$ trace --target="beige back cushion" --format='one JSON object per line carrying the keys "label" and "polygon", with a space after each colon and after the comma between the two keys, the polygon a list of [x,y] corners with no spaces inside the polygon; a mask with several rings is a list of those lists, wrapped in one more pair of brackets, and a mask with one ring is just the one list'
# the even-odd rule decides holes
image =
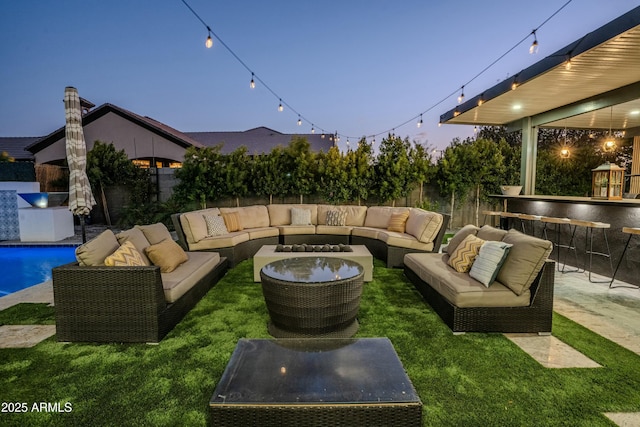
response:
{"label": "beige back cushion", "polygon": [[136,225],[135,228],[139,228],[143,233],[146,238],[151,245],[157,244],[166,239],[173,240],[173,238],[167,228],[163,223],[155,223],[157,224],[143,225]]}
{"label": "beige back cushion", "polygon": [[364,224],[365,227],[370,227],[387,229],[390,219],[392,214],[397,213],[405,212],[411,209],[407,207],[399,207],[373,206],[368,208],[366,214],[366,218]]}
{"label": "beige back cushion", "polygon": [[461,229],[452,237],[447,246],[445,250],[450,256],[462,241],[470,234],[476,235],[479,229],[479,228],[472,224],[470,224],[465,226]]}
{"label": "beige back cushion", "polygon": [[151,263],[145,253],[145,249],[150,246],[149,242],[142,231],[138,228],[135,227],[128,230],[124,230],[116,235],[116,239],[121,246],[128,241],[132,243],[137,251],[139,252],[145,265],[150,267]]}
{"label": "beige back cushion", "polygon": [[336,210],[347,213],[346,217],[345,226],[363,226],[366,218],[367,210],[367,206],[349,205],[334,205],[320,204],[316,206],[318,210],[317,225],[327,225],[326,218],[328,212],[332,210]]}
{"label": "beige back cushion", "polygon": [[207,227],[204,218],[205,215],[212,216],[216,216],[220,214],[220,210],[217,208],[209,208],[185,213],[180,216],[180,222],[186,239],[188,243],[196,243],[207,237]]}
{"label": "beige back cushion", "polygon": [[318,220],[318,208],[316,204],[271,204],[267,206],[269,217],[271,227],[272,226],[291,225],[291,208],[297,208],[306,209],[311,212],[311,224],[316,225]]}
{"label": "beige back cushion", "polygon": [[254,228],[269,227],[270,225],[269,213],[267,207],[263,205],[255,205],[253,206],[235,208],[220,208],[220,213],[225,213],[238,212],[240,223],[243,229]]}
{"label": "beige back cushion", "polygon": [[513,245],[497,276],[497,280],[509,288],[517,295],[522,295],[531,285],[542,268],[546,259],[552,251],[552,242],[527,235],[512,229],[504,236],[502,241]]}
{"label": "beige back cushion", "polygon": [[421,242],[426,243],[433,242],[442,226],[444,218],[441,214],[424,210],[422,209],[414,208],[409,212],[409,216],[406,223],[405,232],[412,235]]}
{"label": "beige back cushion", "polygon": [[476,236],[484,240],[497,241],[501,241],[507,233],[507,231],[501,229],[495,228],[489,225],[485,225],[479,229]]}
{"label": "beige back cushion", "polygon": [[99,235],[78,247],[77,246],[75,253],[80,266],[93,266],[104,265],[104,261],[106,257],[114,253],[120,246],[114,233],[110,230],[105,230]]}

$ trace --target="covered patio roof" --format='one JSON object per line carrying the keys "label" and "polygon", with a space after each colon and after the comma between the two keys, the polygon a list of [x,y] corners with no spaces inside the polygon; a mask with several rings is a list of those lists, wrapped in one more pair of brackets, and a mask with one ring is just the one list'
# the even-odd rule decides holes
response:
{"label": "covered patio roof", "polygon": [[[614,129],[628,129],[640,127],[640,53],[640,10],[639,6],[507,79],[484,91],[453,109],[441,115],[441,122],[448,124],[489,125],[513,125],[525,117],[532,117],[534,126],[608,129],[611,122]],[[614,104],[612,123],[610,108]],[[567,69],[568,60],[572,66]]]}

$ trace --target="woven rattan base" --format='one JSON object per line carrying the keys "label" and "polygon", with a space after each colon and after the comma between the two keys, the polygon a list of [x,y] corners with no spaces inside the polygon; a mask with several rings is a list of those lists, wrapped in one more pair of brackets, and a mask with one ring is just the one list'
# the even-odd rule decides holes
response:
{"label": "woven rattan base", "polygon": [[270,335],[276,338],[349,338],[354,336],[357,332],[359,328],[359,324],[357,319],[352,322],[342,329],[338,329],[333,331],[322,333],[308,333],[291,331],[279,328],[270,321],[268,325],[268,330]]}

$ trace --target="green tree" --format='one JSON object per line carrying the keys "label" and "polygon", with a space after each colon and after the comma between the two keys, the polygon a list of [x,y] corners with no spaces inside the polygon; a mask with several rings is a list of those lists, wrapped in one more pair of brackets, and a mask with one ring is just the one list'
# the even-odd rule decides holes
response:
{"label": "green tree", "polygon": [[259,196],[269,196],[269,204],[273,203],[273,196],[284,196],[286,193],[286,173],[284,170],[284,158],[285,156],[283,148],[278,146],[274,148],[268,153],[254,156],[251,171],[251,188],[254,193]]}
{"label": "green tree", "polygon": [[464,201],[472,185],[465,171],[466,167],[465,162],[465,155],[463,152],[466,148],[464,144],[456,137],[444,151],[437,164],[436,180],[439,186],[441,194],[450,196],[450,214],[451,216],[450,223],[454,224],[454,217],[456,198],[460,198],[459,202]]}
{"label": "green tree", "polygon": [[222,193],[230,197],[236,198],[236,206],[240,207],[239,198],[247,194],[249,186],[249,177],[251,169],[250,159],[247,153],[247,147],[241,146],[228,155],[223,156],[223,188]]}
{"label": "green tree", "polygon": [[378,156],[374,165],[375,175],[375,184],[376,192],[381,202],[385,203],[391,200],[394,207],[396,199],[406,195],[411,191],[411,174],[409,156],[408,154],[410,146],[408,138],[404,140],[394,135],[390,135],[381,142]]}
{"label": "green tree", "polygon": [[362,138],[359,142],[356,150],[349,150],[345,156],[345,166],[347,170],[347,180],[346,185],[349,195],[348,200],[357,201],[359,206],[363,200],[368,200],[374,180],[374,163],[373,150],[371,144],[366,141],[366,138]]}
{"label": "green tree", "polygon": [[294,136],[285,151],[286,176],[288,180],[287,188],[290,195],[300,195],[300,203],[303,203],[303,197],[314,193],[317,189],[316,182],[316,167],[315,154],[311,152],[309,143],[306,138],[298,136]]}
{"label": "green tree", "polygon": [[124,185],[128,187],[130,202],[141,204],[149,201],[151,194],[151,185],[146,171],[135,166],[129,159],[124,150],[117,151],[113,143],[107,143],[96,140],[93,147],[87,154],[87,175],[91,184],[94,194],[98,194],[102,202],[105,218],[107,225],[112,226],[105,194],[105,188],[114,185]]}
{"label": "green tree", "polygon": [[175,175],[179,182],[174,188],[174,196],[180,203],[187,204],[198,204],[203,210],[207,205],[207,200],[216,200],[222,196],[224,189],[223,185],[225,176],[224,173],[224,164],[222,156],[220,153],[221,146],[200,148],[190,147],[186,150],[182,167],[176,171]]}
{"label": "green tree", "polygon": [[317,156],[318,162],[318,168],[320,185],[318,189],[321,196],[330,203],[340,203],[348,201],[350,196],[348,185],[348,170],[345,158],[337,147],[333,145],[327,153],[321,153]]}
{"label": "green tree", "polygon": [[466,147],[463,151],[466,168],[466,173],[475,188],[475,224],[479,225],[479,214],[480,200],[486,200],[488,195],[497,193],[500,184],[502,183],[506,169],[504,165],[504,158],[498,145],[490,140],[482,138],[478,138],[472,141],[467,141]]}
{"label": "green tree", "polygon": [[419,185],[419,198],[418,202],[421,206],[423,202],[423,189],[424,183],[428,182],[435,176],[436,168],[432,161],[431,155],[423,145],[416,143],[409,150],[409,156],[411,176],[411,181]]}

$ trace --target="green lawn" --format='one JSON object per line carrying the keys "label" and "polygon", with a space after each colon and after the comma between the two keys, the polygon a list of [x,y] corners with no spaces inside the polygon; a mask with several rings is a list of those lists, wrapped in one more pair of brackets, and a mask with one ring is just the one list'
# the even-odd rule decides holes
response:
{"label": "green lawn", "polygon": [[[559,315],[554,316],[553,335],[582,352],[604,367],[596,369],[545,369],[501,334],[470,334],[454,336],[408,282],[401,270],[384,268],[381,262],[375,261],[374,282],[366,283],[359,316],[360,326],[358,337],[386,336],[390,338],[422,400],[424,425],[477,426],[501,425],[588,426],[614,425],[603,416],[603,412],[640,412],[640,357]],[[81,344],[61,344],[50,338],[32,349],[0,349],[0,390],[4,410],[9,408],[8,402],[27,403],[28,413],[0,414],[0,425],[14,426],[47,425],[108,425],[199,426],[208,423],[208,402],[239,338],[269,338],[266,327],[268,317],[259,285],[253,282],[252,262],[245,261],[229,272],[159,345]],[[26,304],[0,314],[0,323],[50,323],[54,312],[44,306]],[[40,402],[55,404],[71,412],[33,412]]]}

